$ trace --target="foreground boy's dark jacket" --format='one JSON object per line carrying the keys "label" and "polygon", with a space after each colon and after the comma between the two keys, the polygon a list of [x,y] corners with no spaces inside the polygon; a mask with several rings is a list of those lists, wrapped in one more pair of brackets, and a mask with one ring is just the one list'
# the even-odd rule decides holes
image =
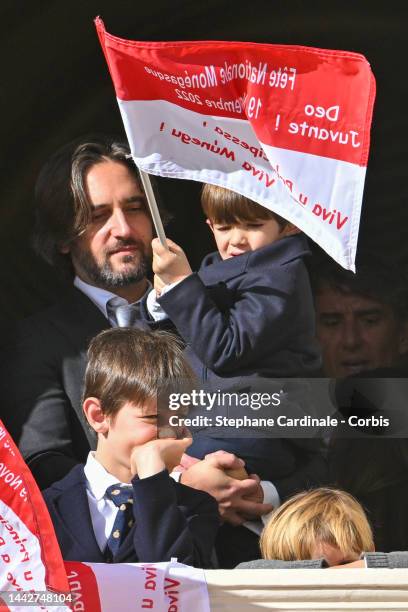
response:
{"label": "foreground boy's dark jacket", "polygon": [[[176,556],[179,562],[199,567],[211,567],[211,558],[215,537],[219,524],[219,517],[217,503],[210,495],[175,482],[169,476],[165,470],[155,475],[142,479],[134,478],[132,482],[134,497],[133,510],[135,523],[113,559],[113,563],[128,562],[156,562],[167,561]],[[89,562],[104,562],[105,558],[96,541],[92,525],[86,490],[86,481],[83,465],[77,465],[62,479],[43,492],[44,498],[51,516],[64,560],[71,560]]]}

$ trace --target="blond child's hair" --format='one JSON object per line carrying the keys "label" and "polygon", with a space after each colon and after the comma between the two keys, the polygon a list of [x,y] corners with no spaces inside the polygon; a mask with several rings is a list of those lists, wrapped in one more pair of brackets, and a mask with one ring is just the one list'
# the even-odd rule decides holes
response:
{"label": "blond child's hair", "polygon": [[326,543],[338,548],[345,558],[355,558],[360,556],[363,551],[369,552],[374,551],[374,543],[371,529],[363,508],[351,495],[343,491],[329,488],[319,488],[311,491],[299,493],[288,500],[273,512],[261,535],[260,544],[262,557],[266,559],[276,559],[288,561],[310,559],[314,548],[320,543]]}

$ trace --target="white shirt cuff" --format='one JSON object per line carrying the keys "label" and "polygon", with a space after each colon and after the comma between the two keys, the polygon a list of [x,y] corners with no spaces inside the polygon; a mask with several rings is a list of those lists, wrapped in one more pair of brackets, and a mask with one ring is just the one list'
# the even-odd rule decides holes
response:
{"label": "white shirt cuff", "polygon": [[[279,495],[275,486],[269,481],[261,481],[259,485],[263,488],[264,498],[263,503],[268,503],[273,505],[274,509],[281,505],[281,501]],[[260,520],[247,521],[242,525],[254,533],[259,536],[262,532],[264,525],[268,522],[271,512],[260,517]]]}
{"label": "white shirt cuff", "polygon": [[182,472],[178,471],[174,471],[170,473],[170,477],[176,482],[179,482],[181,477]]}
{"label": "white shirt cuff", "polygon": [[[166,313],[158,302],[156,292],[153,288],[149,293],[146,300],[146,306],[149,313],[154,320],[155,321],[160,321],[168,318]],[[183,280],[180,280],[173,283],[164,286],[160,294],[163,295],[178,285]]]}
{"label": "white shirt cuff", "polygon": [[[272,482],[268,481],[261,481],[260,484],[263,490],[264,494],[264,498],[263,503],[267,503],[273,505],[274,509],[280,506],[281,502],[280,497],[277,490],[275,486]],[[265,526],[268,521],[271,513],[267,513],[261,517],[262,522]]]}
{"label": "white shirt cuff", "polygon": [[157,300],[156,292],[153,288],[149,293],[146,299],[146,306],[149,313],[152,318],[156,321],[160,321],[168,318],[167,315],[160,305]]}

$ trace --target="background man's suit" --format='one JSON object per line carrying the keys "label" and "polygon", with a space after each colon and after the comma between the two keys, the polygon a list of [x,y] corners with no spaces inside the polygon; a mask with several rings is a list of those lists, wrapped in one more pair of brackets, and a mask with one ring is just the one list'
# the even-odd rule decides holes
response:
{"label": "background man's suit", "polygon": [[[85,462],[89,450],[95,448],[96,440],[94,433],[88,426],[82,412],[81,399],[83,381],[86,365],[86,353],[90,340],[101,331],[110,327],[109,322],[93,302],[78,289],[72,287],[65,298],[46,310],[22,321],[12,334],[4,355],[4,364],[1,369],[1,391],[3,420],[20,449],[40,487],[44,488],[63,477],[77,462]],[[158,327],[153,323],[152,328]]]}

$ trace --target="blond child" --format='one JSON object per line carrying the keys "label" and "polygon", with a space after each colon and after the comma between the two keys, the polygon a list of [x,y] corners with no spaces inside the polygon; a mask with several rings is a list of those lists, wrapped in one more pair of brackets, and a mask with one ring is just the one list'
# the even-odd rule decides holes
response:
{"label": "blond child", "polygon": [[261,535],[260,546],[263,560],[243,564],[239,567],[274,567],[274,560],[293,562],[289,567],[320,567],[318,560],[325,559],[325,566],[341,565],[358,560],[364,551],[369,552],[374,551],[372,531],[362,506],[349,494],[341,490],[326,488],[319,488],[311,491],[299,493],[288,500],[273,512]]}

